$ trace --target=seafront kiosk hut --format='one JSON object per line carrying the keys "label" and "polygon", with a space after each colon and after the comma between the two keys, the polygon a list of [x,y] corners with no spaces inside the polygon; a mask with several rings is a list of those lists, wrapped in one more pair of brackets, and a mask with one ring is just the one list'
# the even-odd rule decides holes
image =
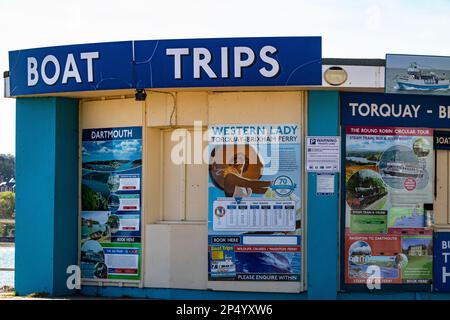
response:
{"label": "seafront kiosk hut", "polygon": [[[321,59],[321,37],[283,37],[279,38],[248,38],[130,41],[77,45],[10,51],[9,71],[5,72],[5,95],[16,99],[17,173],[15,289],[20,296],[35,292],[46,292],[53,296],[72,294],[161,298],[239,299],[244,298],[271,299],[443,298],[447,295],[434,293],[428,273],[414,283],[403,283],[401,234],[381,251],[379,244],[359,234],[361,243],[353,244],[354,231],[373,220],[382,226],[388,213],[355,208],[347,209],[355,225],[347,226],[346,202],[347,188],[346,159],[361,159],[364,155],[346,155],[347,133],[345,126],[365,126],[365,106],[352,98],[384,97],[384,60]],[[370,264],[392,271],[387,289],[383,272],[382,296],[370,292],[362,279]],[[313,159],[306,164],[306,153],[312,151],[315,143],[322,143],[330,149],[330,159]],[[379,190],[391,188],[364,171],[353,178],[372,182]],[[428,166],[429,182],[434,181],[434,162],[421,161]],[[373,126],[385,126],[392,117],[379,118]],[[76,275],[81,276],[81,289],[76,289]],[[438,153],[438,166],[448,157]],[[342,147],[335,165],[339,137]],[[414,237],[404,241],[416,246]],[[428,142],[429,130],[422,135]],[[448,181],[437,180],[446,188]],[[422,215],[423,204],[415,214]],[[404,121],[397,126],[410,126]]]}

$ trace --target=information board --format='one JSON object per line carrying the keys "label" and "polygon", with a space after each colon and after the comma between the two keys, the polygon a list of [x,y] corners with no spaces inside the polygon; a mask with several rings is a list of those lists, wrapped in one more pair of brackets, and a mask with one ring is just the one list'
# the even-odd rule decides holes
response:
{"label": "information board", "polygon": [[97,279],[140,280],[141,232],[141,182],[142,160],[142,127],[125,127],[119,128],[83,129],[82,150],[82,170],[81,185],[82,197],[81,214],[80,259],[82,279]]}
{"label": "information board", "polygon": [[282,124],[262,125],[246,124],[232,125],[215,125],[209,127],[209,152],[208,251],[208,273],[210,281],[222,280],[235,281],[301,281],[302,248],[301,243],[301,205],[300,126],[296,124]]}
{"label": "information board", "polygon": [[434,181],[433,130],[424,128],[346,126],[345,183],[345,284],[364,284],[371,275],[367,268],[374,266],[380,268],[380,284],[430,284],[432,279],[432,261],[433,249],[432,230],[427,228],[427,216],[424,209],[424,203],[433,203],[433,194],[432,190]]}

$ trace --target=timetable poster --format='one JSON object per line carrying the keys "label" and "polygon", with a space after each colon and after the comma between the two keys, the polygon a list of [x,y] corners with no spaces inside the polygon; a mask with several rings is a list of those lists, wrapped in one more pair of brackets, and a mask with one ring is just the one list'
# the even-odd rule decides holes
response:
{"label": "timetable poster", "polygon": [[432,237],[431,222],[424,209],[424,204],[433,203],[433,187],[434,181],[433,130],[426,128],[391,127],[370,127],[348,126],[346,132],[345,201],[345,251],[346,261],[345,284],[365,284],[371,274],[372,266],[379,267],[382,284],[430,284],[432,277]]}
{"label": "timetable poster", "polygon": [[301,169],[300,126],[296,124],[250,125],[215,125],[209,127],[208,149],[209,161],[208,204],[208,262],[209,280],[254,281],[301,281],[301,263],[302,259],[301,236]]}
{"label": "timetable poster", "polygon": [[107,279],[140,280],[141,221],[141,182],[142,160],[142,127],[124,127],[118,128],[84,129],[82,136],[82,169],[81,190],[82,194],[81,217],[81,260],[82,279]]}

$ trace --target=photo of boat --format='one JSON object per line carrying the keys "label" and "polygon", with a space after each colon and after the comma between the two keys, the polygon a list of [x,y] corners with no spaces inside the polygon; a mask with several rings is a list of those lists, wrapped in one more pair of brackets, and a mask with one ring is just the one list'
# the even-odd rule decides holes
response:
{"label": "photo of boat", "polygon": [[224,260],[216,261],[212,261],[211,264],[211,275],[212,277],[217,276],[230,276],[234,277],[236,273],[236,268],[235,264],[231,258],[228,257]]}
{"label": "photo of boat", "polygon": [[385,175],[395,176],[399,177],[403,177],[422,178],[424,175],[424,169],[423,165],[417,164],[419,165],[401,162],[387,162],[385,167],[381,168],[381,173]]}
{"label": "photo of boat", "polygon": [[450,57],[438,56],[410,55],[392,54],[386,54],[385,82],[385,93],[407,94],[432,95],[450,95]]}
{"label": "photo of boat", "polygon": [[421,158],[426,157],[429,155],[433,148],[430,142],[427,140],[423,138],[420,138],[416,139],[413,145],[413,150],[417,157]]}
{"label": "photo of boat", "polygon": [[415,89],[416,90],[448,90],[450,85],[450,79],[440,76],[435,73],[431,71],[425,71],[419,67],[416,62],[412,62],[407,70],[407,75],[398,77],[397,82],[398,88],[401,90]]}
{"label": "photo of boat", "polygon": [[429,172],[427,170],[427,163],[423,158],[425,157],[418,157],[417,152],[421,155],[425,154],[426,150],[418,150],[417,145],[415,153],[412,148],[404,145],[394,145],[386,150],[381,157],[378,165],[381,176],[384,182],[392,188],[404,190],[405,186],[404,184],[407,179],[414,179],[417,185],[416,186],[417,189],[422,189],[427,186],[430,178]]}

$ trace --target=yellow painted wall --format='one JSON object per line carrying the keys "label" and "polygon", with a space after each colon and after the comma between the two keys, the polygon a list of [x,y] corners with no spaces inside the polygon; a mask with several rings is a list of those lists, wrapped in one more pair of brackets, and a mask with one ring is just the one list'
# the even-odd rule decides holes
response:
{"label": "yellow painted wall", "polygon": [[[160,223],[148,226],[154,232],[170,232],[172,241],[180,235],[172,231],[180,228],[187,231],[200,228],[207,235],[208,184],[207,164],[185,166],[170,165],[170,149],[164,146],[168,144],[173,146],[170,141],[170,130],[177,128],[193,129],[194,121],[201,121],[205,131],[209,124],[249,124],[303,123],[305,99],[303,92],[181,92],[177,93],[150,93],[147,99],[146,123],[147,127],[147,167],[146,176],[154,177],[145,181],[145,190],[153,190],[145,193],[149,209],[146,215],[146,223]],[[146,259],[150,259],[146,271],[145,286],[185,288],[188,282],[192,288],[208,288],[220,290],[264,291],[275,292],[297,292],[301,289],[299,283],[245,283],[207,282],[207,265],[203,264],[207,248],[207,237],[184,237],[183,246],[170,245],[164,242],[150,244]],[[185,278],[178,276],[184,272],[182,265],[166,265],[169,261],[173,261],[174,257],[186,255],[186,251],[196,263],[196,267],[191,269]],[[179,279],[171,281],[159,281],[162,270],[167,270],[164,279]],[[181,216],[184,222],[172,224],[177,218]],[[155,261],[152,256],[161,257],[160,261]],[[203,221],[203,226],[198,226],[197,221]],[[160,131],[159,137],[156,130]],[[203,147],[208,145],[204,142]],[[160,220],[171,220],[166,222]]]}
{"label": "yellow painted wall", "polygon": [[450,190],[449,186],[450,182],[450,151],[444,150],[437,150],[437,155],[436,182],[436,197],[434,202],[434,206],[435,222],[437,228],[444,229],[450,229],[450,206],[449,202],[450,198]]}
{"label": "yellow painted wall", "polygon": [[[160,93],[151,93],[147,99],[147,114],[146,119],[148,131],[153,133],[148,138],[147,160],[148,168],[157,167],[156,162],[162,163],[160,173],[147,171],[147,175],[152,175],[153,179],[146,181],[146,189],[151,191],[150,198],[161,203],[157,206],[152,206],[146,220],[150,223],[161,219],[161,210],[163,217],[168,216],[167,220],[174,220],[187,205],[192,204],[189,200],[189,191],[204,195],[208,193],[207,186],[207,174],[201,175],[203,182],[199,179],[201,173],[207,173],[207,164],[196,165],[194,170],[184,170],[178,166],[172,165],[163,159],[168,159],[170,150],[161,145],[161,140],[170,143],[170,133],[166,129],[171,127],[178,128],[192,128],[194,121],[201,121],[206,131],[208,124],[237,124],[252,123],[257,124],[294,123],[301,124],[303,115],[302,110],[304,95],[300,92],[249,92],[227,93],[189,92],[176,93],[178,94]],[[198,213],[195,220],[207,220],[207,197],[193,197],[199,202],[203,202],[203,206],[196,206]],[[190,171],[197,171],[190,176],[197,178],[194,184],[184,178],[189,178]],[[154,128],[159,128],[161,133],[159,138]],[[186,190],[187,194],[185,198],[179,196]],[[171,195],[166,193],[171,189]]]}
{"label": "yellow painted wall", "polygon": [[80,129],[97,128],[120,127],[129,126],[143,126],[143,114],[144,102],[137,102],[133,99],[129,98],[119,98],[117,99],[86,101],[82,101],[80,113]]}

